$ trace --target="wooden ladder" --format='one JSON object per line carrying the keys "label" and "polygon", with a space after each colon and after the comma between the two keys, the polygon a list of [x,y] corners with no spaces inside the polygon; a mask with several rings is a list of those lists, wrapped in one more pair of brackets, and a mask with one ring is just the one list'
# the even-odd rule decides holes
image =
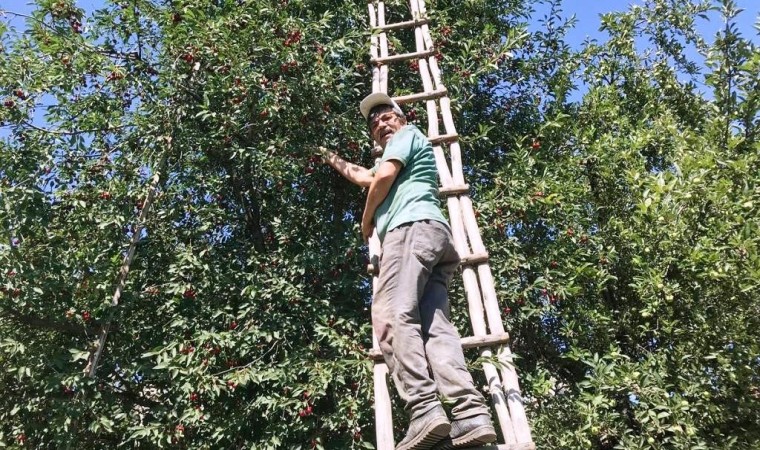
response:
{"label": "wooden ladder", "polygon": [[[487,362],[483,363],[483,369],[488,383],[492,404],[502,437],[502,443],[478,448],[485,450],[522,450],[535,449],[523,404],[509,343],[509,336],[504,329],[486,249],[482,241],[470,197],[470,189],[464,180],[459,138],[453,121],[447,89],[443,85],[427,20],[424,0],[410,0],[411,20],[392,24],[385,24],[385,4],[383,0],[368,0],[371,30],[371,61],[373,65],[373,92],[388,92],[388,64],[412,60],[417,60],[424,92],[393,98],[399,104],[425,101],[428,120],[428,137],[432,143],[441,184],[440,193],[446,200],[456,248],[461,257],[462,274],[474,336],[462,338],[463,348],[478,348],[484,360],[493,360],[494,351],[498,365]],[[374,347],[371,353],[374,363],[375,414],[378,450],[393,450],[394,446],[392,412],[388,386],[388,369],[382,358],[375,335],[373,337]],[[416,52],[388,55],[387,32],[414,28]],[[375,269],[380,251],[380,243],[376,235],[370,241],[370,273],[374,275],[372,284],[377,287],[377,274]],[[444,135],[439,132],[439,111],[445,127]],[[451,165],[447,163],[444,147],[448,149]],[[383,150],[376,146],[376,156]]]}

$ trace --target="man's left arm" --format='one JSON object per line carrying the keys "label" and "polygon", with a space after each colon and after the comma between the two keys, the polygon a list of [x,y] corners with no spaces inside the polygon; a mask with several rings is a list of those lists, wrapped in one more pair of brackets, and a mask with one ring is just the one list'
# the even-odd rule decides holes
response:
{"label": "man's left arm", "polygon": [[388,194],[396,178],[403,167],[401,161],[393,159],[382,162],[379,166],[370,185],[362,219],[362,235],[365,242],[368,242],[374,230],[374,215],[376,210],[384,200]]}

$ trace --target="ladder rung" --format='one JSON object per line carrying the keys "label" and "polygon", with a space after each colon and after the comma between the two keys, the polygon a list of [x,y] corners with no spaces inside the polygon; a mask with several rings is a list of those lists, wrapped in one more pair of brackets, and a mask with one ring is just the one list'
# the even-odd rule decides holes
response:
{"label": "ladder rung", "polygon": [[451,133],[453,134],[447,134],[429,138],[429,140],[433,146],[443,143],[446,143],[458,140],[460,136],[456,133]]}
{"label": "ladder rung", "polygon": [[418,101],[422,101],[436,99],[446,96],[448,94],[447,89],[443,88],[444,89],[439,89],[429,92],[425,92],[407,95],[403,96],[393,97],[394,101],[399,104],[405,104],[414,102]]}
{"label": "ladder rung", "polygon": [[381,32],[397,30],[403,29],[410,28],[423,25],[428,23],[428,18],[422,18],[414,20],[395,23],[382,26],[374,27],[372,29],[373,32]]}
{"label": "ladder rung", "polygon": [[461,258],[461,266],[470,266],[488,262],[490,256],[486,253],[480,253],[476,254],[472,254],[465,256]]}
{"label": "ladder rung", "polygon": [[443,187],[439,188],[439,197],[444,197],[455,196],[463,194],[469,194],[470,190],[470,186],[467,184],[463,184],[465,185],[455,186]]}
{"label": "ladder rung", "polygon": [[[500,345],[509,343],[510,338],[508,333],[500,333],[498,334],[492,334],[481,336],[470,336],[461,338],[462,349],[478,348],[481,347]],[[382,360],[382,355],[379,349],[373,348],[368,353],[371,359],[376,360]]]}
{"label": "ladder rung", "polygon": [[370,60],[372,64],[380,65],[389,63],[394,62],[403,61],[413,59],[422,59],[431,56],[436,52],[432,49],[428,49],[423,51],[400,54],[384,57],[377,58],[373,58]]}

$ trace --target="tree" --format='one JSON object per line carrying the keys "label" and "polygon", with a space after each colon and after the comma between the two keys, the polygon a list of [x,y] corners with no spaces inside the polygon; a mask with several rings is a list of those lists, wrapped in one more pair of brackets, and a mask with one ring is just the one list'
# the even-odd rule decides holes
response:
{"label": "tree", "polygon": [[[311,150],[321,143],[369,166],[369,141],[356,105],[370,89],[367,15],[363,5],[309,0],[228,2],[117,2],[87,13],[66,0],[40,1],[28,18],[11,15],[2,29],[0,183],[2,214],[0,318],[3,398],[0,402],[0,445],[39,448],[167,447],[196,448],[371,448],[374,438],[370,374],[369,285],[358,227],[364,194],[321,165]],[[562,39],[567,27],[557,3],[540,31],[528,35],[529,2],[436,2],[429,7],[436,41],[466,147],[468,179],[474,191],[511,333],[536,441],[543,448],[749,448],[758,439],[757,230],[757,50],[732,24],[737,13],[731,1],[721,2],[727,25],[714,44],[706,44],[693,23],[710,5],[659,0],[602,18],[611,39],[573,51]],[[419,91],[414,67],[393,68],[394,94]],[[712,95],[699,93],[700,68],[686,57],[685,46],[694,46],[707,56],[706,78]],[[131,240],[136,248],[118,304],[112,300]],[[107,324],[110,328],[93,378],[83,373]],[[412,36],[397,32],[391,40],[396,53],[413,50]],[[406,18],[405,2],[389,2],[388,23]],[[638,53],[635,35],[646,37],[651,53]],[[414,123],[425,124],[424,108],[411,108]],[[578,102],[569,97],[581,81],[587,89]],[[461,285],[453,286],[455,308],[462,308]],[[466,334],[466,317],[455,317]]]}

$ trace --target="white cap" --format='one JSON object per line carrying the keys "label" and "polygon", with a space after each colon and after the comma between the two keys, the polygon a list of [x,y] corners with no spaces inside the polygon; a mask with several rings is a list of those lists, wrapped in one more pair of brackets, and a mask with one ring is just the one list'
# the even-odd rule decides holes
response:
{"label": "white cap", "polygon": [[376,92],[371,94],[370,94],[363,99],[360,104],[360,110],[365,119],[367,119],[372,108],[379,105],[386,105],[391,106],[396,113],[404,117],[404,114],[399,106],[391,97],[384,93],[380,92]]}

